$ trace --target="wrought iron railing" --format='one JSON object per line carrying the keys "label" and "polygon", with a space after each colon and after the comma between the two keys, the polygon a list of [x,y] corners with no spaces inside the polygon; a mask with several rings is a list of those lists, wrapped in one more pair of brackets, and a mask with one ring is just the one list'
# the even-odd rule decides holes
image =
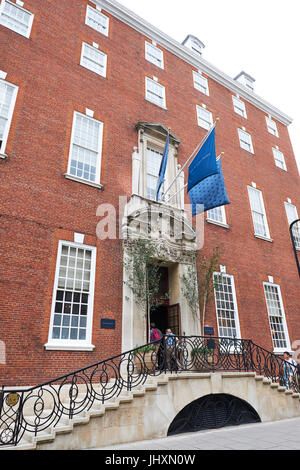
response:
{"label": "wrought iron railing", "polygon": [[27,390],[2,388],[0,392],[0,446],[18,445],[25,433],[35,436],[54,427],[65,418],[70,421],[77,415],[117,397],[124,391],[130,391],[144,384],[148,377],[155,377],[168,372],[177,373],[186,372],[251,371],[264,376],[295,392],[299,393],[299,384],[297,372],[283,359],[247,340],[212,337],[179,337],[172,342],[168,336],[158,341],[89,366]]}

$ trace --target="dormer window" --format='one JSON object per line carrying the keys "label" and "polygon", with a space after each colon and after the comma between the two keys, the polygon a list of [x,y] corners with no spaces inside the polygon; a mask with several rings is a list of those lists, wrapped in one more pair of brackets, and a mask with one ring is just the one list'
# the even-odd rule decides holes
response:
{"label": "dormer window", "polygon": [[246,87],[249,91],[254,92],[254,85],[255,79],[248,74],[244,72],[242,72],[234,78],[236,80]]}
{"label": "dormer window", "polygon": [[202,54],[202,52],[205,47],[205,45],[197,38],[194,36],[190,35],[183,41],[182,45],[186,46],[188,48],[193,52],[201,56]]}

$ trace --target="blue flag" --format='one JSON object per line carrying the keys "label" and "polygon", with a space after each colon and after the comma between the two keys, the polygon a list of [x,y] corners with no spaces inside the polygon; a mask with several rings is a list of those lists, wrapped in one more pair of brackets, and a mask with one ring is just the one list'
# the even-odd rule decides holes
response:
{"label": "blue flag", "polygon": [[165,176],[167,165],[168,160],[169,142],[169,134],[168,132],[167,137],[166,144],[163,157],[161,163],[159,174],[158,186],[157,187],[156,201],[159,201],[159,194],[160,190],[165,178]]}
{"label": "blue flag", "polygon": [[[221,158],[216,162],[217,168],[217,174],[212,175],[206,178],[191,189],[189,192],[190,201],[192,206],[192,216],[193,216],[211,209],[225,205],[230,204],[226,191],[223,175],[221,163]],[[205,207],[199,206],[201,205]]]}
{"label": "blue flag", "polygon": [[193,187],[206,178],[210,176],[218,173],[218,170],[216,162],[215,137],[215,127],[213,129],[193,160],[189,167],[188,190],[187,188],[188,193]]}

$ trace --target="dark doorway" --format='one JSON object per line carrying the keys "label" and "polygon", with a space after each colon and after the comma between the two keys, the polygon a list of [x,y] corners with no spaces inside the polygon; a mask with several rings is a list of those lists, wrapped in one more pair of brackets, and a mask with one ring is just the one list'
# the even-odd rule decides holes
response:
{"label": "dark doorway", "polygon": [[150,316],[150,323],[155,323],[156,328],[157,328],[164,334],[169,327],[175,335],[181,336],[180,321],[180,308],[179,304],[173,305],[169,305],[169,282],[168,267],[160,267],[160,282],[158,300],[157,298],[158,304],[151,307]]}
{"label": "dark doorway", "polygon": [[166,330],[168,327],[168,306],[162,305],[164,306],[154,307],[151,309],[151,313],[150,318],[151,323],[155,323],[156,328],[157,328],[163,333],[161,334],[165,334]]}
{"label": "dark doorway", "polygon": [[244,424],[255,423],[262,422],[254,408],[245,401],[233,396],[224,394],[212,394],[201,398],[191,403],[182,410],[175,418],[171,424],[168,432],[168,436],[177,434],[202,431],[203,430],[215,429],[230,426],[236,426]]}

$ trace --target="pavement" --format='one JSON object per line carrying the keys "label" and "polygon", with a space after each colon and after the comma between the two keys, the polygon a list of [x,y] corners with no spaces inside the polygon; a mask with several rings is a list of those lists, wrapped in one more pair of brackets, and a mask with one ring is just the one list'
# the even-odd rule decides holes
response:
{"label": "pavement", "polygon": [[234,427],[229,427],[216,430],[204,431],[145,441],[110,446],[92,450],[129,450],[136,451],[155,450],[159,451],[172,450],[250,450],[300,450],[300,418],[294,418],[292,419],[266,423],[253,424]]}

